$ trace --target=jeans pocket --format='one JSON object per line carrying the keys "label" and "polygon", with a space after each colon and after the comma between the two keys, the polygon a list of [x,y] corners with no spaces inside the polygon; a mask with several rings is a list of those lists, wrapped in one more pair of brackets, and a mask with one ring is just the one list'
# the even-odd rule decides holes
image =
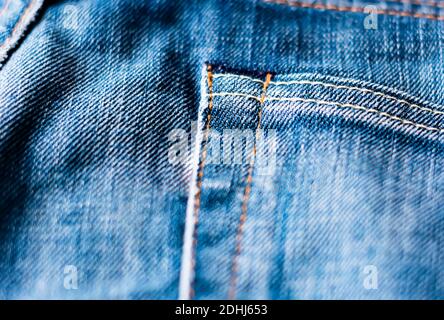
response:
{"label": "jeans pocket", "polygon": [[255,76],[221,73],[210,67],[204,72],[194,175],[188,206],[181,296],[201,298],[287,299],[308,298],[324,299],[413,298],[442,298],[444,294],[440,266],[444,259],[443,245],[444,217],[441,209],[444,197],[443,154],[442,144],[444,109],[391,88],[349,79],[342,79],[313,74],[274,75],[266,73]]}

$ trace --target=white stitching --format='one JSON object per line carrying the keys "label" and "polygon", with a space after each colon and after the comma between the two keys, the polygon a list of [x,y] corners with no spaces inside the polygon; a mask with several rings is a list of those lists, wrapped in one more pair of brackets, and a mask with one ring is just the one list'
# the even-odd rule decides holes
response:
{"label": "white stitching", "polygon": [[251,95],[243,93],[224,92],[219,93],[213,93],[213,96],[240,96],[248,98],[257,100],[257,101],[261,102],[261,99],[262,98]]}
{"label": "white stitching", "polygon": [[[389,99],[408,106],[412,108],[415,108],[423,111],[441,115],[444,115],[444,111],[435,110],[430,108],[422,107],[418,105],[410,103],[403,99],[399,99],[395,97],[376,91],[368,89],[351,86],[339,85],[317,81],[299,80],[294,81],[271,81],[269,85],[281,86],[297,84],[320,85],[326,87],[338,89],[345,89],[359,91],[365,93],[369,93]],[[264,82],[262,80],[256,79],[246,76],[241,76],[229,74],[217,74],[214,78],[232,77],[236,77],[253,81],[259,83],[263,84]]]}
{"label": "white stitching", "polygon": [[[412,125],[420,129],[436,132],[444,132],[444,129],[437,128],[428,126],[410,121],[375,109],[362,107],[362,106],[351,104],[343,104],[336,102],[312,99],[296,98],[298,97],[290,98],[283,98],[267,96],[264,102],[268,100],[271,101],[285,101],[302,102],[315,103],[321,105],[332,105],[345,108],[350,108],[380,115],[391,119],[407,125]],[[262,100],[256,96],[240,93],[220,92],[222,93],[213,93],[212,96],[237,96],[254,99],[258,101]]]}
{"label": "white stitching", "polygon": [[[214,77],[214,79],[219,78],[235,77],[238,78],[248,80],[259,83],[262,85],[264,84],[264,81],[250,77],[241,75],[227,74],[215,74]],[[272,83],[273,83],[273,81],[269,82]]]}

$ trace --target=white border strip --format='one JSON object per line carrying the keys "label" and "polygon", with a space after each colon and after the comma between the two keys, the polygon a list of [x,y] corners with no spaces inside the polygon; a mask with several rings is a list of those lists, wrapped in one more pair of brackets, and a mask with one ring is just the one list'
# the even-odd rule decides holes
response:
{"label": "white border strip", "polygon": [[34,20],[36,16],[38,11],[43,4],[44,0],[31,0],[23,12],[20,17],[10,34],[6,39],[0,46],[0,67],[8,56],[9,51],[15,47],[20,39],[23,35],[28,27]]}
{"label": "white border strip", "polygon": [[207,90],[207,66],[204,66],[202,71],[201,88],[201,100],[199,105],[197,129],[194,152],[191,159],[192,172],[190,180],[188,201],[187,205],[185,227],[183,242],[182,258],[181,265],[179,285],[179,300],[190,300],[191,285],[194,279],[193,253],[193,238],[195,226],[194,220],[195,220],[194,214],[195,198],[197,191],[197,178],[200,156],[200,152],[202,140],[203,124],[204,126],[203,115],[203,111],[208,107]]}

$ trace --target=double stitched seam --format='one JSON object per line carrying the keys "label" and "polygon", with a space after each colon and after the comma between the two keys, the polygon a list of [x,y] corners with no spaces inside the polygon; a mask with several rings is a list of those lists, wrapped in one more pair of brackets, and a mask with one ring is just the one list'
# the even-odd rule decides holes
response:
{"label": "double stitched seam", "polygon": [[18,20],[9,36],[8,36],[0,47],[0,51],[4,49],[8,45],[12,38],[15,34],[20,28],[27,19],[27,18],[30,13],[32,8],[37,1],[38,0],[32,0],[28,5],[21,16],[19,20]]}
{"label": "double stitched seam", "polygon": [[[332,101],[328,101],[313,99],[308,99],[296,97],[290,98],[268,97],[267,96],[266,101],[288,101],[314,103],[320,105],[331,105],[344,108],[349,108],[379,115],[396,121],[401,123],[401,124],[414,126],[419,129],[436,132],[444,132],[444,129],[428,126],[395,116],[388,113],[384,112],[378,110],[357,105],[349,104],[345,104]],[[235,93],[225,92],[223,93],[213,93],[213,96],[236,96],[243,97],[249,99],[254,99],[261,102],[261,99],[257,97],[241,93]]]}
{"label": "double stitched seam", "polygon": [[[271,81],[269,85],[277,86],[300,85],[317,85],[322,86],[328,88],[340,89],[344,89],[362,92],[372,94],[376,96],[380,96],[397,102],[422,111],[440,115],[444,115],[444,111],[435,110],[430,108],[422,107],[416,104],[409,103],[408,101],[401,99],[376,91],[368,89],[350,86],[340,85],[336,85],[317,81],[300,80],[296,81],[292,81],[282,82],[277,81],[275,82]],[[233,77],[239,77],[235,75],[223,74],[215,75],[214,74],[214,78]],[[238,76],[241,78],[264,84],[264,82],[260,80],[244,76]]]}
{"label": "double stitched seam", "polygon": [[[192,262],[191,266],[194,273],[195,270],[196,260],[197,236],[197,228],[199,215],[200,205],[200,201],[202,188],[202,184],[204,175],[204,170],[207,153],[207,141],[209,137],[209,133],[211,126],[211,120],[213,104],[213,78],[212,67],[208,65],[207,72],[208,96],[208,112],[205,125],[204,136],[202,140],[203,145],[198,169],[197,178],[197,190],[194,196],[195,198],[193,213],[193,223],[194,227],[193,232],[192,255]],[[195,296],[194,287],[194,276],[191,285],[189,295],[191,299]]]}
{"label": "double stitched seam", "polygon": [[258,116],[257,114],[258,121],[256,129],[255,138],[250,158],[250,162],[248,170],[241,210],[241,214],[235,240],[236,241],[235,252],[233,258],[231,272],[229,292],[228,295],[229,299],[236,299],[236,291],[238,267],[238,260],[240,256],[241,252],[241,244],[243,233],[243,229],[247,218],[248,204],[250,196],[253,177],[253,172],[255,161],[256,154],[257,150],[257,142],[260,137],[260,133],[262,113],[263,107],[266,97],[266,92],[271,80],[271,74],[267,72],[266,80],[263,84],[263,90],[261,98],[259,100],[260,104],[258,110]]}
{"label": "double stitched seam", "polygon": [[[326,4],[308,3],[285,0],[264,0],[265,2],[270,3],[274,3],[293,7],[306,8],[337,11],[342,12],[365,13],[369,13],[368,9],[360,7],[340,6],[330,4]],[[372,13],[385,15],[396,16],[400,16],[418,18],[423,18],[425,19],[442,21],[444,20],[444,16],[428,14],[420,13],[414,13],[402,11],[383,9],[377,9],[375,10],[371,10]]]}

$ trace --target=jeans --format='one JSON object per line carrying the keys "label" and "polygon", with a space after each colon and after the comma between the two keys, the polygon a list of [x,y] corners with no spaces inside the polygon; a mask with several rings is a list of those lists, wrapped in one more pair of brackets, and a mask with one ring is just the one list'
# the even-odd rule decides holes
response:
{"label": "jeans", "polygon": [[444,156],[443,143],[444,125],[444,3],[387,1],[231,0],[148,1],[136,0],[16,1],[0,0],[0,271],[0,299],[444,299]]}

